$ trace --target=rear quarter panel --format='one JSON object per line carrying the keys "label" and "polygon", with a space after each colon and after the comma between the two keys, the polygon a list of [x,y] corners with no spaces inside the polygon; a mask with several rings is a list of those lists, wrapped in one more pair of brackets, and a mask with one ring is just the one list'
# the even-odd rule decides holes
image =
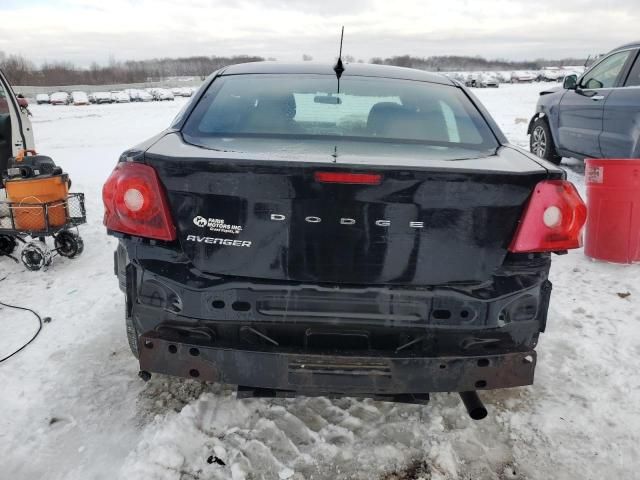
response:
{"label": "rear quarter panel", "polygon": [[534,121],[542,116],[545,117],[549,125],[552,137],[557,148],[563,148],[559,143],[558,126],[559,128],[559,114],[562,99],[566,92],[566,90],[561,89],[548,93],[542,92],[537,104],[536,111],[530,124],[529,133],[531,133],[531,128]]}

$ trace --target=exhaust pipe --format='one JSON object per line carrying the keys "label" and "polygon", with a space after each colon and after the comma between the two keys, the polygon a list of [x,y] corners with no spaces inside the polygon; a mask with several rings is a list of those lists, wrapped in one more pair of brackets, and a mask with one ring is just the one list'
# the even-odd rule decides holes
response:
{"label": "exhaust pipe", "polygon": [[470,417],[474,420],[479,420],[483,419],[487,416],[487,412],[486,408],[479,397],[476,391],[468,391],[464,392],[459,392],[460,397]]}

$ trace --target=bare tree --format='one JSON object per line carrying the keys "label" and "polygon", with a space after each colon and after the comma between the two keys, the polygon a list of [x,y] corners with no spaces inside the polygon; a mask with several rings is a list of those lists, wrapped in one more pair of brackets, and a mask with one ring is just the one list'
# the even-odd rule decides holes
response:
{"label": "bare tree", "polygon": [[102,66],[93,61],[88,69],[79,68],[71,63],[67,62],[46,62],[39,68],[22,56],[12,55],[8,56],[0,56],[0,66],[7,75],[12,83],[19,85],[31,85],[58,86],[84,84],[98,85],[103,84],[136,83],[165,80],[170,77],[185,76],[194,76],[202,79],[223,66],[240,63],[262,61],[262,57],[245,55],[228,57],[205,56],[182,58],[167,58],[138,61],[118,62],[113,55],[109,57],[108,65]]}
{"label": "bare tree", "polygon": [[26,84],[24,82],[31,78],[35,69],[35,65],[22,56],[16,55],[11,55],[7,56],[3,54],[0,60],[0,67],[10,79],[14,83],[20,85]]}

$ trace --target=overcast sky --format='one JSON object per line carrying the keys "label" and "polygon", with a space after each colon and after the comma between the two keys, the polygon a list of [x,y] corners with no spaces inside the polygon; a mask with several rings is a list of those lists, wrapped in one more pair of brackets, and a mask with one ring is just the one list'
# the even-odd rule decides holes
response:
{"label": "overcast sky", "polygon": [[105,64],[111,56],[118,60],[173,56],[253,54],[285,60],[300,60],[303,52],[320,61],[331,61],[337,53],[340,25],[345,25],[345,53],[367,61],[372,57],[408,54],[419,56],[458,54],[513,59],[559,58],[604,52],[623,43],[640,39],[640,0],[249,0],[0,0],[0,51],[23,54],[37,63],[47,60],[65,60],[87,66],[93,61]]}

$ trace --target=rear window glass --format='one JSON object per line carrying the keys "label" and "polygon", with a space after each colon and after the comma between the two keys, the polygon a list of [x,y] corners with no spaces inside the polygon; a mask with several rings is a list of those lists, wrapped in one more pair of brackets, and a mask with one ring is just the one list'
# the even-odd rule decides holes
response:
{"label": "rear window glass", "polygon": [[293,141],[310,140],[369,142],[422,145],[481,150],[496,149],[497,141],[481,115],[462,91],[456,87],[425,82],[369,77],[342,77],[339,91],[336,77],[329,75],[282,75],[272,74],[227,76],[216,79],[196,107],[183,128],[183,135],[191,143],[208,145],[206,139],[240,137],[279,138],[285,146],[288,139]]}

